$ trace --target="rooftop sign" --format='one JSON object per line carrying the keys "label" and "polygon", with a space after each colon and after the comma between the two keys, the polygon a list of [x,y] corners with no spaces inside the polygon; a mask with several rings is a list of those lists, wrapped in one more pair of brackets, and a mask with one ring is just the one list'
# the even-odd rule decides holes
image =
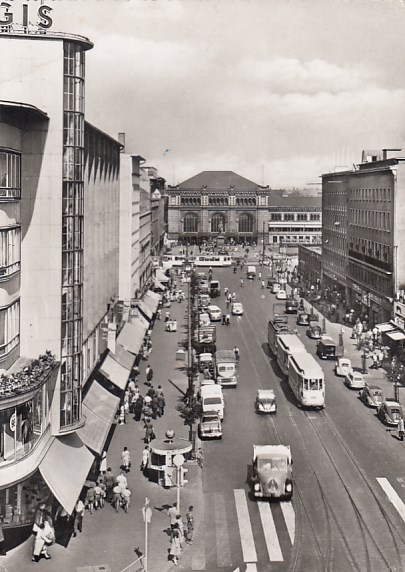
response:
{"label": "rooftop sign", "polygon": [[[35,23],[29,22],[29,5],[25,2],[22,6],[22,24],[26,29],[30,24],[36,26],[41,29],[49,29],[52,25],[53,21],[49,14],[52,9],[51,7],[44,5],[39,6],[37,10],[37,17],[40,19]],[[9,2],[0,2],[0,26],[1,32],[8,31],[3,28],[10,27],[15,22],[14,17],[14,12],[9,10],[13,7]]]}

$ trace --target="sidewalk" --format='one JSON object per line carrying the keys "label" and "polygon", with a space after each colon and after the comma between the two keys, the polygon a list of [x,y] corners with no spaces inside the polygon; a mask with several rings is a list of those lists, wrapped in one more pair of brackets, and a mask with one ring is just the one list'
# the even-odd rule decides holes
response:
{"label": "sidewalk", "polygon": [[[170,545],[169,518],[164,510],[176,500],[176,488],[165,489],[157,484],[149,482],[139,469],[144,442],[143,423],[134,421],[130,414],[126,425],[116,425],[107,454],[107,466],[111,467],[115,477],[119,472],[122,451],[125,445],[130,451],[132,466],[127,476],[128,486],[132,492],[131,505],[127,514],[122,510],[118,513],[107,503],[103,509],[90,514],[86,511],[82,533],[75,538],[71,537],[67,548],[55,543],[50,549],[52,560],[41,559],[38,563],[31,563],[33,536],[20,546],[12,550],[0,560],[0,571],[13,572],[24,572],[32,569],[50,572],[120,572],[138,558],[134,550],[138,547],[144,554],[145,540],[145,526],[142,515],[142,508],[148,496],[153,517],[148,527],[148,572],[164,572],[176,568],[168,558],[168,550]],[[178,321],[179,327],[177,333],[164,332],[164,321],[156,321],[152,336],[153,348],[148,361],[142,361],[140,365],[139,387],[141,395],[145,395],[148,388],[144,383],[146,379],[145,370],[149,362],[154,372],[153,386],[162,385],[166,401],[164,417],[152,421],[157,439],[163,438],[167,429],[173,429],[178,437],[188,439],[188,430],[176,409],[180,393],[168,382],[168,378],[179,375],[175,367],[175,355],[178,341],[184,338],[185,332],[187,300],[180,304],[175,301],[170,308],[171,315]],[[188,483],[181,488],[180,509],[184,521],[189,505],[194,505],[195,523],[195,540],[204,515],[201,470],[194,461],[188,461],[185,466],[188,470],[186,477]],[[183,547],[185,557],[192,547],[185,543]],[[127,572],[137,572],[141,568],[133,567]],[[178,566],[181,570],[181,558]]]}

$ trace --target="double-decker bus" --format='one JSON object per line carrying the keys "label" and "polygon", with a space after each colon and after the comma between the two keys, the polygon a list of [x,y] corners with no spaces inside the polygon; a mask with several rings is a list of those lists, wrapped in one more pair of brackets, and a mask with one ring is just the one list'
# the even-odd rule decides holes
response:
{"label": "double-decker bus", "polygon": [[232,257],[229,255],[213,255],[209,254],[207,255],[198,255],[194,257],[193,261],[195,266],[202,267],[226,267],[232,265]]}
{"label": "double-decker bus", "polygon": [[290,333],[288,326],[288,317],[284,315],[275,314],[273,319],[269,320],[268,325],[268,344],[271,351],[276,356],[277,345],[276,344],[278,335],[283,334]]}
{"label": "double-decker bus", "polygon": [[277,360],[278,364],[284,375],[288,375],[289,359],[289,355],[297,355],[295,354],[306,352],[306,348],[297,335],[291,334],[277,335],[276,347],[277,345]]}
{"label": "double-decker bus", "polygon": [[288,377],[289,385],[297,400],[303,407],[316,408],[320,409],[325,407],[325,386],[324,373],[321,367],[317,362],[312,355],[307,352],[297,353],[294,352],[289,358]]}

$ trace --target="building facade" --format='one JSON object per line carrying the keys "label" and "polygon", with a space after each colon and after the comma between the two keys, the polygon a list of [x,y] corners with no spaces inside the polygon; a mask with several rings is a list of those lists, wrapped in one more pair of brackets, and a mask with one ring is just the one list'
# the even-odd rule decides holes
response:
{"label": "building facade", "polygon": [[229,240],[237,242],[257,242],[267,236],[268,211],[270,196],[270,187],[263,187],[231,171],[204,171],[176,186],[169,186],[167,190],[168,200],[168,239],[197,244],[222,236]]}
{"label": "building facade", "polygon": [[[2,27],[0,34],[2,82],[0,110],[0,374],[0,508],[7,537],[8,527],[17,527],[30,533],[35,511],[41,501],[52,510],[59,502],[70,514],[95,456],[78,436],[86,421],[82,408],[82,388],[104,348],[100,333],[111,303],[118,295],[118,248],[120,143],[84,121],[85,52],[93,47],[88,39],[80,36],[56,33],[40,28],[34,30],[14,24]],[[14,529],[14,542],[19,539]]]}
{"label": "building facade", "polygon": [[296,246],[299,244],[308,244],[319,243],[321,239],[322,225],[322,206],[321,197],[311,197],[302,195],[288,194],[284,192],[277,191],[273,191],[270,198],[269,213],[268,236],[268,244],[271,246],[283,247]]}
{"label": "building facade", "polygon": [[[347,257],[346,268],[347,298],[349,305],[357,307],[363,314],[367,315],[371,324],[389,320],[393,315],[393,302],[405,280],[405,266],[399,262],[399,254],[405,246],[405,227],[403,195],[405,164],[405,158],[387,158],[387,151],[369,153],[363,151],[363,161],[352,171],[322,175],[325,204],[335,204],[334,213],[324,220],[328,226],[325,230],[324,239],[335,233],[339,234],[339,250],[345,248]],[[329,269],[333,267],[336,251],[326,249],[323,255],[323,267]],[[347,229],[343,219],[347,212]],[[345,242],[341,227],[345,228]]]}
{"label": "building facade", "polygon": [[320,245],[298,245],[298,275],[300,283],[308,290],[320,287],[322,276],[322,249]]}

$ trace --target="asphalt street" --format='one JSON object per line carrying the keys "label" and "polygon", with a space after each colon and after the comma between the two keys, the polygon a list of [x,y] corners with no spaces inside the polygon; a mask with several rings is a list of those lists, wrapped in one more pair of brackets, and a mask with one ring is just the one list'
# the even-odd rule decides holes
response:
{"label": "asphalt street", "polygon": [[[205,505],[204,531],[199,540],[199,548],[181,563],[181,569],[219,571],[305,571],[401,571],[405,569],[404,519],[405,479],[404,444],[397,440],[376,417],[375,411],[366,407],[358,398],[358,392],[349,390],[333,372],[334,362],[320,362],[326,378],[326,408],[322,411],[301,410],[298,405],[267,346],[267,323],[273,312],[275,297],[268,289],[261,289],[259,280],[244,281],[244,288],[240,287],[241,270],[235,275],[232,269],[214,269],[214,277],[237,294],[245,309],[243,317],[233,317],[230,327],[217,324],[217,348],[230,350],[237,344],[241,355],[238,387],[225,389],[225,415],[222,441],[205,442],[203,485]],[[291,444],[295,485],[292,503],[258,502],[250,498],[247,476],[252,457],[252,445],[269,443]],[[277,396],[278,410],[276,416],[258,416],[253,408],[257,388],[273,388]],[[353,366],[361,365],[360,353],[355,350],[346,330],[345,336],[346,356],[351,357]],[[381,372],[369,372],[368,377],[382,386],[388,396],[392,393]],[[315,354],[315,342],[305,335],[305,327],[298,327],[300,338],[311,353]],[[341,325],[328,323],[329,333],[337,337]],[[224,295],[212,302],[226,309]],[[291,323],[295,328],[295,316],[290,316]],[[387,497],[394,498],[396,506]]]}

